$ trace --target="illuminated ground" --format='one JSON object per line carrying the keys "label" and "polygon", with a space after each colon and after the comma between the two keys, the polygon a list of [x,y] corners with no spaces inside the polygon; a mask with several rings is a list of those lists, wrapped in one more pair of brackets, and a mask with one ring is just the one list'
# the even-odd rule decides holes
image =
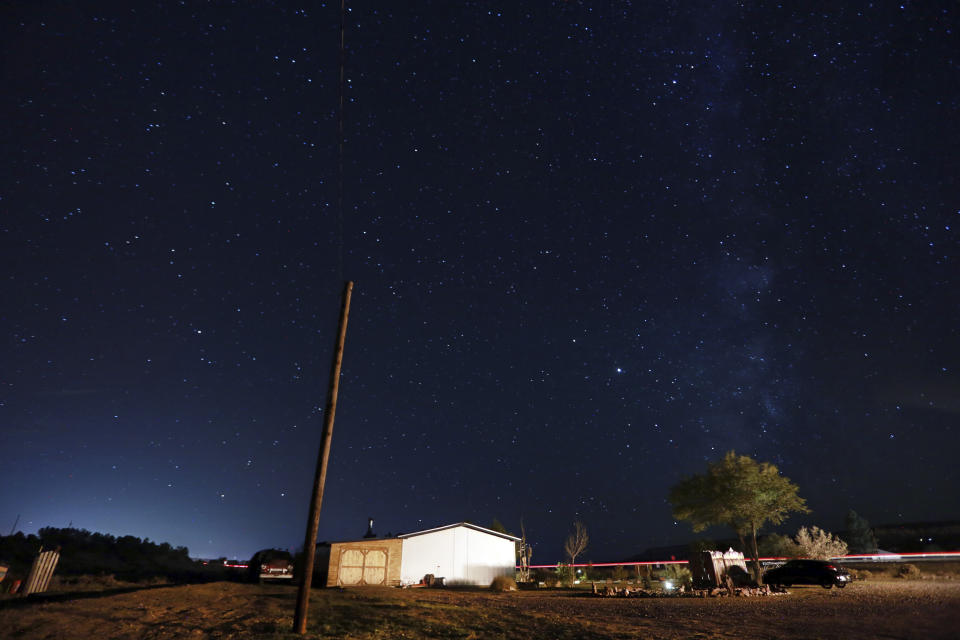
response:
{"label": "illuminated ground", "polygon": [[[960,615],[960,581],[884,581],[857,583],[841,591],[809,587],[793,588],[788,596],[759,598],[685,599],[606,599],[559,591],[496,594],[448,590],[396,589],[315,590],[312,598],[309,638],[522,638],[532,640],[561,638],[730,639],[791,638],[956,638]],[[215,583],[204,585],[161,587],[130,591],[55,595],[40,601],[6,600],[0,603],[0,637],[77,639],[98,638],[160,639],[185,638],[288,638],[295,593],[293,586]]]}

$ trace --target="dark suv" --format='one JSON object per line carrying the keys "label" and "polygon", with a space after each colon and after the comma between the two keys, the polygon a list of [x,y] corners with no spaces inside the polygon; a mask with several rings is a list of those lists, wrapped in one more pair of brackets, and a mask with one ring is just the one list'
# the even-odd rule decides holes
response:
{"label": "dark suv", "polygon": [[827,589],[834,587],[842,588],[853,579],[846,570],[827,561],[817,560],[799,559],[801,560],[791,560],[782,566],[770,570],[764,573],[763,579],[766,584],[778,585],[786,587],[796,584],[804,584],[819,585]]}

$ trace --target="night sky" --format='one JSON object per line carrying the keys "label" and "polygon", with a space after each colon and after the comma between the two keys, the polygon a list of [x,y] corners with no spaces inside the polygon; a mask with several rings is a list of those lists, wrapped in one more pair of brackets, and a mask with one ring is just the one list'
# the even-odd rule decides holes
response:
{"label": "night sky", "polygon": [[337,208],[338,2],[47,2],[24,0],[2,8],[2,180],[0,184],[0,533],[65,525],[189,546],[191,556],[248,558],[258,548],[302,545],[343,281],[355,280],[320,540],[356,539],[372,515],[378,534],[405,532],[465,520],[488,526],[496,517],[517,534],[522,516],[539,562],[555,562],[574,519],[585,521],[592,540],[584,559],[604,562],[695,537],[687,523],[673,522],[668,487],[732,449],[775,464],[798,485],[813,513],[787,521],[784,533],[809,523],[837,531],[851,507],[874,524],[960,517],[960,183],[960,83],[956,3],[801,3],[663,2],[348,2],[343,213]]}

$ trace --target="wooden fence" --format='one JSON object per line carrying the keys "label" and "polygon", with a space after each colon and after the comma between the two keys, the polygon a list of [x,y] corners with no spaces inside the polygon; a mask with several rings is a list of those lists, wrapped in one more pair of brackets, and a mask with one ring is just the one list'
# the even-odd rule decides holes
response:
{"label": "wooden fence", "polygon": [[32,564],[29,574],[21,592],[25,596],[34,593],[41,593],[45,592],[58,562],[60,555],[59,551],[51,550],[45,551],[41,551]]}

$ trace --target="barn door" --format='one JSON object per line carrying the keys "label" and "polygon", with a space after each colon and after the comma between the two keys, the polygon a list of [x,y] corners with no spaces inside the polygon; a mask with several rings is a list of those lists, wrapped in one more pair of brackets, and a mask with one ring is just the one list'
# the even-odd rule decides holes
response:
{"label": "barn door", "polygon": [[373,549],[366,552],[363,579],[364,584],[373,585],[379,585],[384,584],[386,573],[386,561],[387,555],[383,550],[377,549]]}
{"label": "barn door", "polygon": [[385,583],[386,576],[387,554],[384,549],[349,549],[344,551],[341,556],[339,576],[339,583],[346,586],[357,585],[381,585]]}

